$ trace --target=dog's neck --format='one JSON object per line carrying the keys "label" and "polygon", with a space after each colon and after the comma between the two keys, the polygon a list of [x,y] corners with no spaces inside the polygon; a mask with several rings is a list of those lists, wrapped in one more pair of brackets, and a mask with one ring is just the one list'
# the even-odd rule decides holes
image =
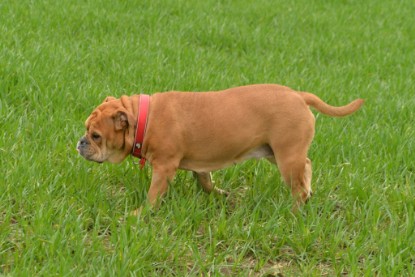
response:
{"label": "dog's neck", "polygon": [[139,99],[139,106],[136,126],[136,130],[134,142],[132,151],[131,155],[140,159],[140,169],[145,165],[146,159],[141,154],[145,134],[147,125],[148,117],[150,102],[150,96],[145,94],[140,94]]}

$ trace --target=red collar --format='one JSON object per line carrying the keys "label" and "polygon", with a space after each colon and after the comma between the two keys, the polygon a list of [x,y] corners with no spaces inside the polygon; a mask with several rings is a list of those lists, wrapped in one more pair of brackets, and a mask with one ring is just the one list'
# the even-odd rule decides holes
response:
{"label": "red collar", "polygon": [[132,151],[132,155],[135,157],[140,158],[140,168],[143,168],[145,164],[146,160],[141,154],[144,138],[145,133],[148,119],[148,115],[150,100],[150,95],[140,94],[139,99],[139,106],[138,113],[136,130],[135,139]]}

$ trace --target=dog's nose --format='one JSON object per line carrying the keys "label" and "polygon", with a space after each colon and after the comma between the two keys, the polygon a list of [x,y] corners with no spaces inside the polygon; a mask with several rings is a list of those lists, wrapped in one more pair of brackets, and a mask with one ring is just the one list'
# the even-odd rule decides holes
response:
{"label": "dog's nose", "polygon": [[89,144],[89,143],[86,137],[82,137],[78,142],[77,146],[77,150],[82,149],[80,148],[84,147]]}
{"label": "dog's nose", "polygon": [[89,143],[86,137],[82,137],[79,142],[80,145],[83,146],[90,144]]}

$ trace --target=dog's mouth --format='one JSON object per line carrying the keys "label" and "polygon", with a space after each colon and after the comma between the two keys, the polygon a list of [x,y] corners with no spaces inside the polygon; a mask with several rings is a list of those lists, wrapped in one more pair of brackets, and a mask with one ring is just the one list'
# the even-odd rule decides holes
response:
{"label": "dog's mouth", "polygon": [[95,159],[93,158],[94,154],[92,153],[91,153],[81,146],[80,147],[79,142],[76,148],[76,151],[84,158],[89,161],[95,162],[100,164],[104,162],[103,160],[99,159]]}
{"label": "dog's mouth", "polygon": [[93,155],[87,155],[80,153],[82,157],[83,156],[86,160],[90,161],[95,162],[100,164],[104,162],[103,160],[95,159],[91,156]]}
{"label": "dog's mouth", "polygon": [[95,162],[101,164],[105,161],[96,160],[89,157],[86,157],[84,156],[85,159],[89,161]]}
{"label": "dog's mouth", "polygon": [[86,156],[81,153],[81,157],[82,155],[86,160],[94,162],[101,164],[105,161],[97,160],[90,157],[92,156]]}
{"label": "dog's mouth", "polygon": [[99,164],[102,164],[104,162],[102,161],[96,161],[90,160]]}

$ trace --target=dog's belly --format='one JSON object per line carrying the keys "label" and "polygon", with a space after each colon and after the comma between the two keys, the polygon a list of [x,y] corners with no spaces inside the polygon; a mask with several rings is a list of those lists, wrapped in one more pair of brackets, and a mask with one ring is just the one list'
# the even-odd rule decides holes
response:
{"label": "dog's belly", "polygon": [[220,159],[213,159],[207,160],[202,158],[200,159],[188,159],[184,158],[180,163],[179,168],[187,170],[190,170],[198,172],[208,172],[221,169],[227,167],[231,166],[249,159],[258,159],[266,157],[273,157],[274,154],[270,146],[266,145],[261,146],[257,147],[250,150],[237,156],[238,157],[233,157],[228,160]]}

